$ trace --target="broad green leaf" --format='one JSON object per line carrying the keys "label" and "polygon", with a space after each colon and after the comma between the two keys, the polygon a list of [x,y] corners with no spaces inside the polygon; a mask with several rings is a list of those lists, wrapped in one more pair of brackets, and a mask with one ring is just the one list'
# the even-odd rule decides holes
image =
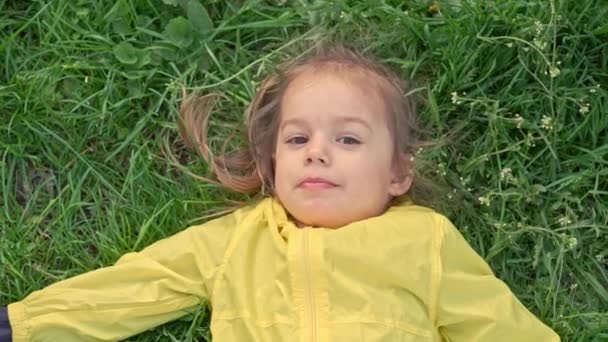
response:
{"label": "broad green leaf", "polygon": [[213,29],[213,23],[207,11],[203,5],[197,0],[189,0],[187,7],[187,16],[196,31],[201,34],[206,34]]}
{"label": "broad green leaf", "polygon": [[110,18],[112,19],[118,17],[126,17],[130,15],[130,13],[129,4],[124,0],[118,0],[114,5],[108,12],[109,13],[105,15],[105,18]]}
{"label": "broad green leaf", "polygon": [[183,47],[187,47],[192,43],[193,39],[193,28],[191,23],[185,18],[180,16],[170,20],[165,29],[164,34],[167,39],[175,44]]}
{"label": "broad green leaf", "polygon": [[151,63],[151,61],[152,61],[150,52],[146,50],[138,50],[137,53],[137,65],[138,67],[142,67],[146,65]]}
{"label": "broad green leaf", "polygon": [[128,20],[124,17],[120,17],[112,21],[112,26],[115,33],[123,34],[127,34],[131,32],[131,29]]}
{"label": "broad green leaf", "polygon": [[114,5],[108,12],[104,17],[104,21],[111,21],[114,32],[121,34],[127,34],[131,32],[130,23],[130,12],[129,5],[123,0],[118,0]]}
{"label": "broad green leaf", "polygon": [[128,65],[135,64],[138,60],[138,51],[133,45],[128,42],[122,42],[114,47],[113,50],[114,55],[121,63],[126,64],[130,64]]}

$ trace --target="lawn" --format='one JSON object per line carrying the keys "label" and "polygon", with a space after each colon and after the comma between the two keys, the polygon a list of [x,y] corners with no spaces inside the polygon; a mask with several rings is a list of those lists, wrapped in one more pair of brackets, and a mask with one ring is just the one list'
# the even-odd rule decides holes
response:
{"label": "lawn", "polygon": [[[448,216],[517,296],[537,316],[561,335],[564,341],[608,341],[608,114],[608,3],[591,0],[476,1],[470,0],[354,1],[293,0],[283,1],[212,0],[0,1],[0,306],[13,302],[50,283],[113,263],[123,254],[141,249],[192,224],[229,201],[248,199],[195,179],[176,166],[167,149],[192,173],[209,175],[205,162],[179,140],[176,123],[182,87],[200,94],[215,92],[223,94],[211,121],[212,146],[219,149],[234,125],[243,122],[243,113],[261,79],[278,63],[307,49],[312,43],[331,38],[344,41],[378,57],[411,82],[426,140],[437,144],[419,151],[418,175],[432,180],[444,190],[432,197],[432,205]],[[134,337],[131,341],[190,341],[208,339],[209,310],[202,305],[196,314]]]}

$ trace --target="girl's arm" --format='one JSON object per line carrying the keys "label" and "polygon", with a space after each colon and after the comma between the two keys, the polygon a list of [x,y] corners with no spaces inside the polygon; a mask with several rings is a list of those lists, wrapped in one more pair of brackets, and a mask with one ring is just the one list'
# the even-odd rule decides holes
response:
{"label": "girl's arm", "polygon": [[442,336],[449,341],[538,341],[549,342],[560,341],[559,336],[539,320],[523,306],[510,290],[507,285],[494,276],[489,266],[469,245],[458,231],[445,217],[443,220],[441,254],[439,262],[439,287],[437,311],[437,325]]}
{"label": "girl's arm", "polygon": [[8,305],[8,313],[14,341],[113,341],[123,339],[185,315],[211,295],[213,281],[224,256],[224,252],[235,226],[234,213],[203,225],[189,228],[169,238],[157,242],[138,253],[129,253],[121,257],[114,266],[99,269],[51,285],[39,291],[34,292],[21,301]]}

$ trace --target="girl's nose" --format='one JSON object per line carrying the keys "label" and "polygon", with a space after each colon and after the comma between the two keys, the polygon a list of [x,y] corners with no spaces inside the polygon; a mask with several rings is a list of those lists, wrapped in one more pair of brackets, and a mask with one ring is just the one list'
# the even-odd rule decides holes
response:
{"label": "girl's nose", "polygon": [[307,159],[307,163],[309,164],[318,161],[320,163],[325,165],[327,161],[328,160],[324,157],[308,157]]}
{"label": "girl's nose", "polygon": [[328,166],[330,162],[329,154],[327,150],[327,143],[321,138],[317,137],[317,138],[309,140],[309,142],[306,157],[306,164],[317,163]]}

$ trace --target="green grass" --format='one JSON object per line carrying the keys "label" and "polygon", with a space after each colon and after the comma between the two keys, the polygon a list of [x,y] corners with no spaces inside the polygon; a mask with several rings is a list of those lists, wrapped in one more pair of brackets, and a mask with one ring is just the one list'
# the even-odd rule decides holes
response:
{"label": "green grass", "polygon": [[[420,153],[428,165],[417,172],[438,179],[451,189],[436,201],[527,307],[568,341],[608,341],[608,49],[608,7],[594,0],[477,1],[467,0],[425,1],[343,1],[334,4],[330,1],[204,1],[209,21],[199,7],[182,0],[67,1],[0,1],[0,306],[15,301],[50,283],[113,263],[121,254],[141,248],[196,221],[207,210],[221,206],[227,199],[243,198],[191,178],[172,165],[161,149],[166,142],[193,173],[206,174],[206,165],[179,142],[175,122],[182,84],[194,91],[224,93],[211,127],[219,143],[232,123],[239,122],[256,85],[271,67],[310,42],[329,35],[356,39],[351,42],[376,55],[413,82],[420,106],[420,119],[429,130],[428,140],[449,139],[447,144]],[[201,340],[208,335],[208,311],[202,307],[197,314],[135,337],[134,341],[170,340],[177,341]]]}

